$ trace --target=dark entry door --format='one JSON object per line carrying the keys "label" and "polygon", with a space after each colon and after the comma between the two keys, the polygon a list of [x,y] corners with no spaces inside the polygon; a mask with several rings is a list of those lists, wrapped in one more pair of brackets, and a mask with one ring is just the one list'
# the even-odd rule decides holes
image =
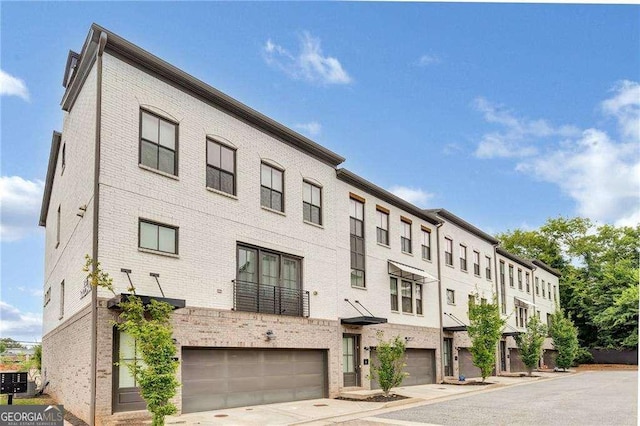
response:
{"label": "dark entry door", "polygon": [[444,376],[453,376],[453,358],[452,354],[453,344],[453,338],[444,338],[443,350],[444,372]]}
{"label": "dark entry door", "polygon": [[500,369],[502,372],[506,371],[506,341],[500,341]]}
{"label": "dark entry door", "polygon": [[343,334],[343,386],[346,387],[360,386],[359,347],[359,335],[347,334]]}

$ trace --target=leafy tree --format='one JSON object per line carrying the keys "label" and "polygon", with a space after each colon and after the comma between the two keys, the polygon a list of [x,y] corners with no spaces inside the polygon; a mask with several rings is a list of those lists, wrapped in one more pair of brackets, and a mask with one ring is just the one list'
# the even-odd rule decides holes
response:
{"label": "leafy tree", "polygon": [[610,346],[613,344],[613,336],[627,336],[622,340],[621,345],[625,347],[637,347],[638,343],[638,319],[639,291],[638,286],[625,288],[616,298],[612,306],[609,306],[594,317],[594,322],[604,333],[608,340],[604,342]]}
{"label": "leafy tree", "polygon": [[402,371],[405,365],[405,355],[406,345],[404,340],[399,335],[389,341],[385,341],[381,332],[379,332],[377,337],[378,341],[376,352],[378,361],[372,364],[370,370],[371,378],[377,380],[385,395],[388,396],[391,388],[400,386],[403,380],[409,374]]}
{"label": "leafy tree", "polygon": [[19,342],[11,338],[6,337],[4,338],[0,338],[0,342],[4,343],[5,351],[7,350],[5,349],[20,348],[25,348],[25,346]]}
{"label": "leafy tree", "polygon": [[515,339],[518,346],[521,358],[527,369],[528,374],[530,377],[533,370],[537,365],[542,354],[542,347],[546,334],[546,326],[541,323],[537,315],[533,315],[527,323],[527,331],[524,333],[516,335]]}
{"label": "leafy tree", "polygon": [[[172,337],[172,326],[170,322],[170,316],[173,309],[168,303],[151,300],[150,304],[144,305],[139,297],[135,294],[135,288],[132,286],[127,289],[133,294],[120,302],[119,306],[122,310],[119,316],[119,322],[114,323],[117,329],[127,333],[135,339],[142,355],[142,363],[125,363],[139,384],[141,396],[146,400],[148,410],[152,413],[152,426],[163,426],[165,416],[175,413],[178,409],[169,401],[175,394],[179,383],[175,376],[179,363],[175,360],[176,350]],[[99,262],[94,262],[87,254],[84,270],[93,286],[105,288],[115,294],[112,277],[101,269]]]}
{"label": "leafy tree", "polygon": [[551,317],[550,327],[549,331],[552,338],[554,347],[558,352],[556,360],[556,366],[565,370],[572,366],[578,352],[579,346],[577,335],[577,331],[571,319],[565,316],[562,310],[558,309]]}
{"label": "leafy tree", "polygon": [[0,341],[0,354],[2,354],[6,351],[7,347],[6,343],[4,341]]}
{"label": "leafy tree", "polygon": [[482,378],[483,383],[491,373],[495,366],[496,358],[496,349],[498,342],[501,338],[502,330],[506,323],[506,319],[502,319],[495,294],[492,303],[483,302],[478,303],[480,297],[476,292],[473,303],[469,303],[469,319],[470,323],[467,330],[472,343],[470,350],[474,365],[481,370]]}

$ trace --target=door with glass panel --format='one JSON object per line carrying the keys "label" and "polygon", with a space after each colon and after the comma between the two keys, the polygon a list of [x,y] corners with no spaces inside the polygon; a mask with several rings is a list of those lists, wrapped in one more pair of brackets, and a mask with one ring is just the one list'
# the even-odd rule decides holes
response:
{"label": "door with glass panel", "polygon": [[146,408],[146,403],[140,394],[139,385],[129,366],[135,364],[140,366],[144,366],[135,340],[128,334],[114,328],[114,349],[113,358],[115,361],[114,365],[113,398],[113,408],[114,412],[130,411],[135,410],[142,410]]}
{"label": "door with glass panel", "polygon": [[349,387],[360,386],[359,345],[359,335],[347,334],[343,334],[343,387]]}
{"label": "door with glass panel", "polygon": [[453,344],[453,338],[444,338],[443,347],[444,374],[446,376],[453,376],[453,358],[452,354]]}

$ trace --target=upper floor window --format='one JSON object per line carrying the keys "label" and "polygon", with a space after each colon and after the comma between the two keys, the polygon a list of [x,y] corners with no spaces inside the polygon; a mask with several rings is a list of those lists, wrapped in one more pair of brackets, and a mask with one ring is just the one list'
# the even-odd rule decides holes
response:
{"label": "upper floor window", "polygon": [[65,301],[65,281],[63,280],[60,285],[60,294],[59,315],[59,319],[62,319],[64,315]]}
{"label": "upper floor window", "polygon": [[283,212],[284,210],[284,197],[283,178],[284,172],[272,166],[265,163],[261,163],[261,205],[264,207]]}
{"label": "upper floor window", "polygon": [[65,166],[66,168],[66,144],[65,142],[62,146],[61,153],[61,165],[62,171],[63,173]]}
{"label": "upper floor window", "polygon": [[56,223],[56,248],[58,247],[60,243],[61,223],[61,206],[60,204],[57,210]]}
{"label": "upper floor window", "polygon": [[322,225],[322,205],[321,188],[307,181],[303,181],[303,219],[308,222],[314,223],[318,225]]}
{"label": "upper floor window", "polygon": [[397,278],[391,276],[390,281],[390,302],[391,306],[390,306],[392,311],[398,311],[398,282]]}
{"label": "upper floor window", "polygon": [[467,271],[467,247],[461,244],[459,248],[460,248],[460,269],[463,271]]}
{"label": "upper floor window", "polygon": [[389,211],[377,205],[376,213],[376,217],[377,223],[376,228],[377,242],[385,245],[389,245]]}
{"label": "upper floor window", "polygon": [[365,250],[364,227],[364,199],[360,198],[358,199],[351,197],[350,200],[350,247],[351,257],[350,261],[351,265],[351,285],[357,287],[365,287]]}
{"label": "upper floor window", "polygon": [[206,183],[207,187],[221,191],[232,195],[236,195],[236,151],[228,147],[213,140],[207,139],[207,160]]}
{"label": "upper floor window", "polygon": [[423,287],[422,284],[415,284],[415,294],[416,310],[416,314],[421,315],[423,314],[423,298],[422,291]]}
{"label": "upper floor window", "polygon": [[550,301],[552,299],[551,284],[549,281],[548,286],[548,297]]}
{"label": "upper floor window", "polygon": [[535,293],[537,297],[540,293],[539,282],[539,277],[535,277]]}
{"label": "upper floor window", "polygon": [[176,124],[149,112],[141,110],[140,151],[140,164],[160,171],[172,175],[177,175],[178,167],[177,159],[178,127]]}
{"label": "upper floor window", "polygon": [[530,293],[530,276],[529,272],[526,272],[525,275],[525,282],[526,292],[529,293]]}
{"label": "upper floor window", "polygon": [[446,292],[446,299],[448,304],[451,305],[455,305],[455,291],[451,289],[447,289]]}
{"label": "upper floor window", "polygon": [[411,223],[407,218],[402,218],[401,223],[401,251],[408,253],[412,253],[411,227]]}
{"label": "upper floor window", "polygon": [[542,289],[542,297],[545,298],[546,298],[546,292],[545,281],[543,278],[541,287]]}
{"label": "upper floor window", "polygon": [[514,288],[514,266],[510,264],[509,267],[509,281],[510,287]]}
{"label": "upper floor window", "polygon": [[486,261],[486,266],[485,271],[486,275],[486,279],[491,279],[492,277],[491,269],[492,271],[491,262],[491,257],[487,256],[485,257]]}
{"label": "upper floor window", "polygon": [[520,269],[518,269],[518,288],[519,290],[523,290],[522,274],[522,270]]}
{"label": "upper floor window", "polygon": [[402,285],[401,289],[402,303],[402,312],[409,313],[413,313],[413,298],[412,283],[408,281],[403,280],[401,285]]}
{"label": "upper floor window", "polygon": [[140,219],[139,222],[139,247],[145,249],[153,250],[166,253],[174,254],[178,254],[178,228],[149,221]]}
{"label": "upper floor window", "polygon": [[451,266],[453,266],[453,240],[447,237],[446,239],[445,237],[445,264]]}
{"label": "upper floor window", "polygon": [[431,260],[431,231],[425,228],[422,228],[422,258],[426,260]]}
{"label": "upper floor window", "polygon": [[480,276],[480,254],[478,251],[474,251],[473,253],[474,257],[474,273],[476,276]]}
{"label": "upper floor window", "polygon": [[557,290],[555,284],[553,287],[553,296],[554,302],[557,302]]}

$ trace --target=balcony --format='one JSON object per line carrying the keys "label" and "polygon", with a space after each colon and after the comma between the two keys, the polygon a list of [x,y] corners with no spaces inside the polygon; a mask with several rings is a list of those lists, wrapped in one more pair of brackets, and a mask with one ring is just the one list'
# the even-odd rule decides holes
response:
{"label": "balcony", "polygon": [[303,317],[309,317],[309,292],[297,289],[288,289],[283,287],[243,281],[234,280],[234,310],[240,311],[281,315]]}

